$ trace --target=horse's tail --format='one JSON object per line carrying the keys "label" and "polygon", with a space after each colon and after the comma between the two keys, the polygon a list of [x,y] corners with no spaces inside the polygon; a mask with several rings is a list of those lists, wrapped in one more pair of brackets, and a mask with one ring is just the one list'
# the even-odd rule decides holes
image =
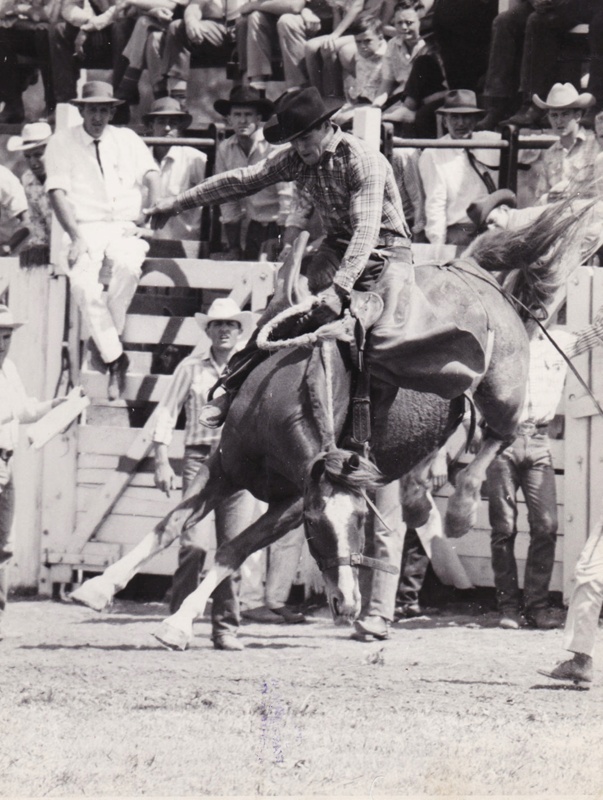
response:
{"label": "horse's tail", "polygon": [[355,452],[338,448],[324,451],[315,458],[310,468],[310,474],[314,480],[323,475],[333,484],[358,494],[364,491],[372,491],[386,483],[385,477],[371,461]]}
{"label": "horse's tail", "polygon": [[[471,256],[487,271],[513,272],[505,282],[505,286],[523,306],[540,317],[545,317],[547,304],[575,268],[597,249],[599,242],[594,243],[589,252],[584,250],[584,235],[586,227],[592,223],[591,211],[597,200],[580,204],[579,209],[575,208],[577,197],[572,196],[562,202],[551,205],[531,224],[515,230],[506,230],[486,233],[475,241],[471,248]],[[524,321],[529,317],[529,313],[520,307],[519,312]]]}

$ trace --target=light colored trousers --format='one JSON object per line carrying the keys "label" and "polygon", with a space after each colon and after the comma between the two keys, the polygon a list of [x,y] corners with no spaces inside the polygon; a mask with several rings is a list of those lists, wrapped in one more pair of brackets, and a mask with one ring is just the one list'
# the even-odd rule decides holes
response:
{"label": "light colored trousers", "polygon": [[[272,609],[279,608],[286,604],[293,584],[295,580],[305,538],[303,526],[291,531],[275,542],[267,549],[263,549],[249,556],[241,567],[240,603],[243,608],[250,609],[265,605]],[[265,570],[266,558],[268,556],[268,566]],[[264,588],[264,572],[266,577]]]}
{"label": "light colored trousers", "polygon": [[[134,222],[95,222],[79,224],[79,229],[88,246],[90,252],[78,260],[72,268],[64,267],[70,280],[71,290],[84,319],[90,335],[96,344],[104,362],[109,363],[119,358],[123,350],[119,337],[125,327],[126,313],[137,287],[142,267],[149,245],[145,240],[126,234],[128,230],[134,230]],[[110,271],[108,289],[105,293],[99,278],[103,267]],[[65,244],[68,248],[68,237]]]}
{"label": "light colored trousers", "polygon": [[247,74],[250,79],[271,75],[272,66],[271,59],[274,41],[277,36],[282,57],[285,81],[288,88],[298,87],[307,82],[304,67],[305,44],[309,38],[304,20],[301,14],[287,13],[280,16],[259,11],[254,11],[245,18],[247,27],[246,40],[246,65]]}
{"label": "light colored trousers", "polygon": [[[367,527],[367,543],[366,550],[368,555],[390,565],[400,569],[406,526],[402,519],[402,510],[399,481],[395,481],[377,490],[375,504],[386,526],[373,513],[371,522]],[[394,617],[399,579],[399,571],[395,574],[363,567],[360,571],[360,588],[362,599],[360,619],[364,619],[369,616],[379,616],[392,623]]]}
{"label": "light colored trousers", "polygon": [[600,614],[603,603],[603,514],[590,534],[578,560],[575,571],[575,584],[571,598],[565,627],[564,642],[565,649],[577,653],[582,653],[591,656],[594,650]]}

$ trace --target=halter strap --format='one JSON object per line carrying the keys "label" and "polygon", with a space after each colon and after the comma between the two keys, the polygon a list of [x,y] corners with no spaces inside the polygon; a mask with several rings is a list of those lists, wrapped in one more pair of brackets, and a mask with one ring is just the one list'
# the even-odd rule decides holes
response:
{"label": "halter strap", "polygon": [[318,565],[321,572],[334,567],[341,566],[359,566],[368,568],[393,574],[398,574],[399,569],[396,567],[374,558],[368,557],[358,553],[352,553],[348,556],[336,557],[321,561]]}

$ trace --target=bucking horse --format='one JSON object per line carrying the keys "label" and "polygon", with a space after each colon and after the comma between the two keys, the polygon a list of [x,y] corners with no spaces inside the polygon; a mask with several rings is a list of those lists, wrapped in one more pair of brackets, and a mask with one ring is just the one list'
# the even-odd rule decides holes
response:
{"label": "bucking horse", "polygon": [[[303,522],[310,551],[323,575],[330,609],[336,624],[357,618],[361,603],[357,570],[393,568],[363,554],[365,524],[373,491],[381,485],[419,472],[460,423],[466,405],[464,396],[447,400],[434,394],[401,387],[397,392],[377,382],[372,387],[370,458],[345,445],[350,438],[350,400],[356,375],[347,343],[324,340],[316,347],[278,350],[252,372],[233,401],[224,425],[219,450],[202,466],[181,502],[128,554],[74,591],[72,600],[102,611],[146,562],[178,538],[184,527],[194,526],[228,496],[242,487],[269,505],[265,513],[231,541],[219,545],[213,565],[200,585],[153,635],[171,649],[185,649],[192,638],[194,620],[202,614],[216,585],[236,571],[249,555],[280,538]],[[528,337],[522,316],[542,311],[567,276],[568,254],[579,234],[582,218],[544,213],[530,228],[486,234],[474,243],[470,257],[444,264],[416,265],[414,277],[424,296],[444,314],[449,312],[460,326],[473,329],[484,343],[486,366],[469,393],[481,414],[487,430],[476,458],[458,473],[446,517],[447,535],[461,536],[473,527],[486,468],[501,447],[513,437],[523,404],[528,364]],[[402,501],[405,519],[415,528],[425,523],[432,507],[411,479]],[[491,271],[514,269],[514,301],[494,277]],[[283,305],[283,283],[259,324],[267,323]]]}

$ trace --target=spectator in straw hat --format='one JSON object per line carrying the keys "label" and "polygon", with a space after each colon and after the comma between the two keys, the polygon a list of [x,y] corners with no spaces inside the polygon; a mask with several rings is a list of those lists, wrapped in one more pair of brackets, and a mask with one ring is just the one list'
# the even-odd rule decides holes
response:
{"label": "spectator in straw hat", "polygon": [[28,245],[39,245],[48,247],[50,242],[51,214],[50,201],[44,187],[46,179],[46,170],[44,160],[44,155],[48,141],[53,132],[50,126],[45,120],[24,125],[21,136],[12,136],[6,145],[9,152],[22,152],[29,168],[21,175],[21,180],[27,199],[29,210],[29,225],[30,233]]}
{"label": "spectator in straw hat", "polygon": [[[174,197],[201,182],[205,176],[207,156],[198,149],[184,145],[170,145],[166,143],[153,146],[153,155],[160,168],[160,197]],[[193,121],[191,115],[181,109],[180,103],[174,98],[164,97],[153,102],[150,112],[143,117],[150,134],[155,137],[180,138]],[[201,213],[200,209],[193,209],[170,220],[164,228],[154,232],[154,238],[177,240],[199,240],[200,236]]]}
{"label": "spectator in straw hat", "polygon": [[[218,447],[220,436],[219,431],[209,429],[199,424],[199,412],[207,400],[208,392],[220,377],[231,355],[248,338],[254,325],[255,316],[250,312],[242,312],[232,299],[215,299],[206,314],[196,314],[195,318],[206,335],[192,353],[179,364],[159,405],[153,438],[155,454],[155,485],[169,496],[175,485],[175,474],[169,461],[168,450],[180,411],[184,406],[186,416],[184,457],[182,469],[182,488],[185,493],[201,466]],[[206,554],[199,539],[199,530],[194,528],[181,533],[178,566],[173,579],[170,606],[171,613],[175,613],[187,596],[197,588]],[[240,650],[243,646],[236,638],[239,622],[239,611],[234,579],[227,579],[213,593],[212,618],[213,638],[215,649]],[[216,507],[216,533],[218,545],[231,539],[251,523],[254,506],[253,498],[248,492],[240,490]]]}
{"label": "spectator in straw hat", "polygon": [[[256,260],[265,249],[268,242],[278,240],[282,234],[291,205],[292,187],[290,182],[280,181],[244,198],[237,199],[221,205],[221,215],[230,258],[237,259],[243,257],[248,260]],[[239,86],[233,88],[228,99],[218,99],[214,104],[215,110],[227,120],[228,126],[235,132],[217,147],[215,175],[231,170],[249,167],[258,164],[280,148],[267,142],[263,133],[263,124],[274,111],[273,103],[261,96],[257,90],[249,87]]]}
{"label": "spectator in straw hat", "polygon": [[[486,151],[481,152],[469,149],[428,149],[419,157],[419,169],[425,192],[425,231],[428,241],[434,244],[447,244],[467,245],[476,234],[475,226],[467,214],[468,204],[482,199],[495,189],[493,166],[498,162],[488,160],[493,157]],[[446,94],[444,102],[436,112],[441,115],[448,130],[441,140],[468,140],[472,138],[475,127],[483,112],[478,106],[475,93],[469,90],[451,90]]]}
{"label": "spectator in straw hat", "polygon": [[[22,323],[17,323],[6,305],[0,305],[0,625],[7,601],[9,582],[7,567],[13,552],[11,535],[14,507],[14,486],[13,482],[14,454],[19,438],[19,424],[33,422],[64,401],[65,397],[58,397],[49,401],[41,402],[32,397],[28,396],[14,363],[7,357],[14,330],[20,327]],[[0,629],[0,640],[3,635]]]}
{"label": "spectator in straw hat", "polygon": [[594,96],[588,93],[579,93],[571,83],[555,83],[544,101],[537,95],[532,96],[535,107],[546,111],[553,133],[559,136],[559,141],[553,144],[544,154],[542,160],[542,169],[536,189],[536,194],[539,203],[548,203],[557,201],[578,193],[583,198],[595,197],[594,168],[595,160],[600,150],[595,134],[582,126],[581,122],[584,111],[594,105]]}
{"label": "spectator in straw hat", "polygon": [[[104,367],[109,371],[109,399],[116,400],[123,391],[128,361],[119,338],[125,326],[126,313],[137,286],[148,245],[139,235],[144,219],[142,212],[143,191],[152,202],[160,193],[159,169],[142,139],[129,129],[112,127],[109,123],[119,101],[114,98],[112,87],[105,82],[93,81],[83,85],[82,96],[71,101],[80,111],[84,123],[58,132],[49,139],[45,156],[47,175],[46,186],[54,212],[64,231],[63,266],[70,279],[71,288]],[[103,264],[111,269],[108,291],[104,293],[99,278]]]}

